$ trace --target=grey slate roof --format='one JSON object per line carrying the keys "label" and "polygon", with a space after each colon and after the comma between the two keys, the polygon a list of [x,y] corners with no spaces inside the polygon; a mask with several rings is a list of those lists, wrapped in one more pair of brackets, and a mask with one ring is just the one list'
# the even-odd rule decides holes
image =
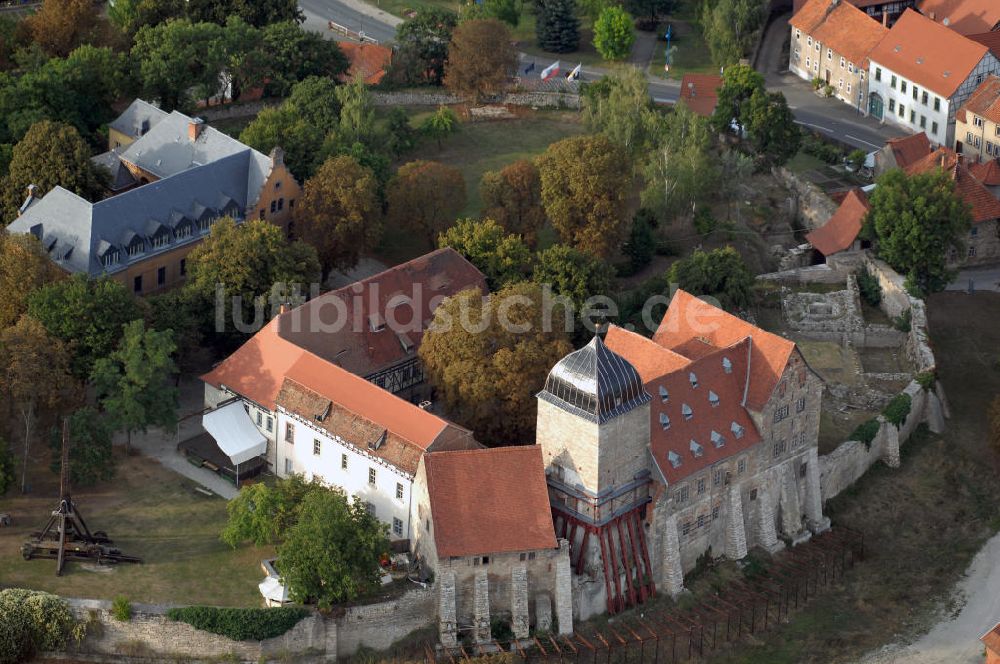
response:
{"label": "grey slate roof", "polygon": [[602,424],[651,400],[636,369],[625,359],[608,348],[598,335],[586,346],[567,355],[556,364],[550,372],[538,397],[571,413],[597,423]]}
{"label": "grey slate roof", "polygon": [[150,130],[164,118],[168,116],[166,112],[140,99],[135,99],[121,115],[109,124],[109,128],[137,138],[143,135],[144,123],[146,133]]}
{"label": "grey slate roof", "polygon": [[[205,233],[198,230],[197,220],[227,215],[242,217],[249,204],[248,198],[256,200],[260,190],[248,191],[248,171],[255,168],[253,150],[245,150],[92,204],[61,187],[56,187],[31,205],[25,212],[8,226],[9,232],[32,233],[41,239],[54,262],[70,272],[82,272],[95,276],[125,269],[129,264],[172,249],[179,245],[197,240]],[[153,249],[150,240],[157,232],[171,232],[171,241],[162,247]],[[116,248],[120,251],[120,261],[106,268],[100,261],[106,251]],[[124,248],[136,238],[142,239],[144,251],[131,259]],[[182,223],[194,223],[189,237],[173,238],[173,233]]]}
{"label": "grey slate roof", "polygon": [[121,161],[117,152],[113,151],[109,151],[91,158],[91,162],[96,165],[106,168],[111,174],[110,188],[112,192],[116,192],[136,184],[136,180],[128,169]]}

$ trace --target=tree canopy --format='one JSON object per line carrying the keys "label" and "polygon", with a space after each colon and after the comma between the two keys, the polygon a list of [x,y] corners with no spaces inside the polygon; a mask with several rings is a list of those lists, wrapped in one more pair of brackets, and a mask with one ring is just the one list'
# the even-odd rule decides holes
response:
{"label": "tree canopy", "polygon": [[626,195],[631,185],[631,167],[624,150],[601,135],[590,135],[564,139],[550,145],[537,161],[541,178],[541,195],[547,217],[564,242],[599,257],[607,257],[620,246],[628,231],[628,221]]}
{"label": "tree canopy", "polygon": [[445,86],[457,94],[478,100],[501,93],[506,89],[517,66],[518,56],[512,44],[512,35],[506,25],[497,19],[465,20],[455,28],[449,45],[444,81]]}
{"label": "tree canopy", "polygon": [[556,244],[539,253],[534,269],[532,280],[539,284],[549,284],[555,294],[570,298],[579,316],[586,301],[593,296],[609,294],[614,276],[614,271],[610,264],[584,252],[562,244]]}
{"label": "tree canopy", "polygon": [[237,496],[227,503],[228,521],[221,534],[222,541],[234,548],[248,541],[257,546],[279,543],[298,518],[300,505],[308,492],[326,490],[321,484],[306,481],[302,475],[292,475],[286,478],[278,478],[274,485],[258,482],[241,487]]}
{"label": "tree canopy", "polygon": [[764,24],[767,14],[767,4],[762,0],[707,0],[702,6],[700,22],[714,65],[721,67],[727,67],[734,64],[748,54],[753,44],[755,34]]}
{"label": "tree canopy", "polygon": [[[445,65],[448,55],[448,46],[451,41],[452,33],[459,20],[455,13],[445,9],[425,7],[416,11],[414,15],[398,26],[396,33],[396,42],[399,46],[394,67],[405,83],[412,84],[422,82],[440,85],[444,79]],[[405,71],[400,72],[401,66]]]}
{"label": "tree canopy", "polygon": [[878,181],[878,185],[869,196],[871,208],[865,221],[864,235],[877,241],[877,254],[899,273],[906,275],[908,284],[926,294],[943,290],[954,277],[954,272],[949,266],[951,252],[960,255],[964,251],[963,238],[971,226],[971,208],[956,194],[953,181],[946,172],[940,170],[909,176],[897,168],[882,175]]}
{"label": "tree canopy", "polygon": [[448,299],[437,308],[431,328],[425,335],[419,353],[431,383],[457,420],[474,431],[478,440],[494,445],[527,443],[534,438],[536,405],[535,397],[552,366],[572,349],[565,327],[563,308],[556,302],[551,309],[546,309],[540,285],[530,282],[522,282],[507,287],[484,299],[478,290],[465,291]]}
{"label": "tree canopy", "polygon": [[801,132],[788,105],[782,92],[767,92],[758,89],[754,91],[741,118],[741,123],[746,129],[748,139],[761,160],[769,164],[783,165],[798,152],[801,140]]}
{"label": "tree canopy", "polygon": [[204,97],[214,95],[220,88],[219,77],[227,62],[227,47],[236,48],[239,44],[225,44],[224,39],[224,28],[214,23],[206,22],[192,22],[187,19],[175,19],[155,26],[144,26],[137,32],[131,54],[138,63],[138,70],[144,94],[147,98],[157,99],[165,110],[172,110],[188,104],[188,90],[194,85]]}
{"label": "tree canopy", "polygon": [[387,190],[388,216],[389,223],[395,226],[408,229],[425,237],[429,244],[433,245],[439,233],[451,226],[466,202],[465,184],[461,172],[456,168],[436,162],[419,160],[405,164],[399,168],[396,175],[389,183]]}
{"label": "tree canopy", "polygon": [[[112,431],[107,418],[89,405],[76,411],[69,417],[69,429],[70,445],[69,454],[70,480],[73,487],[90,485],[112,479],[115,473],[115,458],[113,454]],[[50,447],[52,451],[50,468],[54,474],[61,474],[61,455],[62,437],[61,424],[52,428],[50,436]]]}
{"label": "tree canopy", "polygon": [[60,57],[65,56],[75,48],[90,41],[98,25],[100,14],[94,11],[92,0],[44,0],[39,10],[23,19],[23,27],[29,35],[31,42],[40,46],[48,55]]}
{"label": "tree canopy", "polygon": [[268,93],[278,96],[288,95],[295,83],[313,76],[323,77],[334,80],[349,69],[347,60],[335,41],[324,39],[321,34],[308,30],[304,30],[293,20],[270,24],[261,31],[262,51],[267,55],[269,67]]}
{"label": "tree canopy", "polygon": [[594,46],[605,60],[620,61],[628,58],[636,38],[634,25],[632,17],[621,7],[617,5],[610,5],[603,9],[593,27],[593,38]]}
{"label": "tree canopy", "polygon": [[640,157],[653,148],[662,129],[663,119],[653,106],[648,89],[648,82],[643,72],[635,68],[623,68],[595,82],[586,84],[583,91],[584,110],[583,115],[585,124],[590,131],[601,133],[625,150],[631,157]]}
{"label": "tree canopy", "polygon": [[754,278],[737,251],[730,246],[707,252],[697,249],[688,257],[680,259],[672,265],[668,275],[669,282],[695,295],[711,296],[717,298],[724,309],[732,311],[748,306],[751,302]]}
{"label": "tree canopy", "polygon": [[481,271],[485,275],[491,291],[522,280],[526,277],[532,259],[530,250],[517,235],[507,234],[504,228],[492,219],[477,220],[468,218],[461,219],[439,236],[438,243],[439,247],[451,247],[461,254]]}
{"label": "tree canopy", "polygon": [[713,151],[713,140],[708,120],[689,110],[685,104],[678,104],[664,122],[657,146],[650,155],[645,171],[646,186],[641,197],[643,205],[660,217],[686,212],[692,212],[696,205],[707,201],[717,194],[720,179],[718,166]]}
{"label": "tree canopy", "polygon": [[764,92],[764,77],[748,65],[733,65],[725,69],[723,76],[723,85],[718,89],[717,105],[712,117],[713,129],[718,133],[725,133],[730,131],[734,123],[740,124],[745,116],[745,109],[749,104],[751,98],[756,91]]}
{"label": "tree canopy", "polygon": [[539,47],[548,52],[559,53],[566,53],[576,51],[579,46],[580,37],[579,32],[579,20],[576,15],[576,4],[574,0],[534,0],[534,4],[536,20],[536,41]]}
{"label": "tree canopy", "polygon": [[0,230],[0,293],[5,294],[0,300],[0,330],[13,325],[27,310],[27,300],[30,293],[63,276],[61,272],[50,259],[38,239],[30,234],[9,234]]}
{"label": "tree canopy", "polygon": [[506,166],[499,171],[488,171],[483,174],[480,184],[480,196],[482,203],[482,216],[496,221],[509,233],[520,235],[528,247],[534,247],[537,241],[537,234],[546,221],[541,198],[541,181],[537,166],[529,160],[519,160]]}
{"label": "tree canopy", "polygon": [[289,22],[300,23],[305,19],[295,0],[187,0],[187,14],[194,21],[214,22],[223,25],[230,16],[237,16],[247,23],[256,27],[261,27],[280,22]]}

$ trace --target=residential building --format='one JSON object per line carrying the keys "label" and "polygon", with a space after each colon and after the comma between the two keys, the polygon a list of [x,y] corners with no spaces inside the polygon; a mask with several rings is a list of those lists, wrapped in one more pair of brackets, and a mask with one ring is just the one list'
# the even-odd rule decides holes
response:
{"label": "residential building", "polygon": [[871,208],[866,193],[857,187],[849,191],[834,214],[820,227],[806,234],[805,239],[814,249],[817,254],[813,263],[823,262],[826,257],[843,252],[861,250],[865,245],[859,237],[864,219]]}
{"label": "residential building", "polygon": [[874,173],[876,177],[894,168],[904,168],[924,157],[932,151],[929,140],[925,131],[907,136],[889,139],[883,147],[875,153],[875,162]]}
{"label": "residential building", "polygon": [[[643,600],[656,587],[674,596],[683,590],[683,577],[706,551],[740,560],[757,544],[772,552],[830,527],[821,510],[817,442],[822,385],[793,342],[762,330],[679,290],[652,340],[617,327],[561,360],[551,371],[538,398],[537,442],[542,448],[557,536],[568,538],[574,573],[574,604],[580,607],[579,620],[598,606],[614,613]],[[619,565],[607,563],[608,550]]]}
{"label": "residential building", "polygon": [[108,151],[119,151],[123,150],[150,131],[159,121],[167,117],[168,113],[141,99],[135,99],[119,116],[108,125]]}
{"label": "residential building", "polygon": [[201,120],[175,112],[161,117],[151,105],[136,101],[115,123],[119,127],[113,139],[120,147],[94,159],[112,170],[114,195],[92,204],[58,185],[44,195],[29,186],[26,199],[8,230],[14,233],[32,233],[40,239],[55,264],[69,273],[82,273],[92,277],[111,276],[139,295],[162,291],[183,282],[187,274],[187,255],[207,236],[214,221],[226,215],[240,223],[249,218],[267,219],[287,231],[295,201],[302,189],[284,163],[282,150],[275,148],[269,157],[204,124]]}
{"label": "residential building", "polygon": [[789,57],[789,70],[808,81],[818,78],[825,84],[833,87],[835,97],[863,111],[866,105],[868,85],[867,76],[869,53],[888,32],[888,28],[850,3],[840,0],[808,0],[789,21],[791,28],[791,39]]}
{"label": "residential building", "polygon": [[1000,4],[994,0],[921,0],[917,7],[922,14],[931,20],[960,34],[966,36],[993,31],[1000,29]]}
{"label": "residential building", "polygon": [[991,192],[995,197],[1000,198],[1000,159],[995,158],[990,160],[986,161],[969,164],[969,172]]}
{"label": "residential building", "polygon": [[992,74],[984,80],[957,112],[954,150],[970,162],[982,162],[1000,158],[1000,78]]}
{"label": "residential building", "polygon": [[1000,664],[1000,622],[983,635],[980,639],[984,645],[985,651],[985,664]]}
{"label": "residential building", "polygon": [[1000,72],[1000,61],[983,45],[968,39],[912,10],[906,10],[893,27],[870,53],[868,111],[875,118],[901,126],[913,132],[926,132],[931,142],[940,145],[951,145],[954,138],[954,122],[958,110],[988,75]]}
{"label": "residential building", "polygon": [[[900,15],[907,9],[915,6],[917,0],[847,0],[874,19],[887,27],[891,27]],[[805,5],[808,0],[793,0],[793,13],[797,12]]]}
{"label": "residential building", "polygon": [[712,116],[716,108],[719,88],[721,88],[723,81],[721,76],[708,74],[689,74],[684,75],[681,82],[680,100],[693,112],[704,117]]}

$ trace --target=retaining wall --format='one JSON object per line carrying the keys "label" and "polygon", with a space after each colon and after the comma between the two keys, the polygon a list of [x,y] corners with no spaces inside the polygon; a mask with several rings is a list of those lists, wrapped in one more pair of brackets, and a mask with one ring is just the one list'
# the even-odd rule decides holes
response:
{"label": "retaining wall", "polygon": [[796,216],[808,230],[812,230],[822,226],[836,211],[838,206],[826,193],[815,184],[783,167],[777,167],[772,170],[773,174],[795,194],[797,203]]}

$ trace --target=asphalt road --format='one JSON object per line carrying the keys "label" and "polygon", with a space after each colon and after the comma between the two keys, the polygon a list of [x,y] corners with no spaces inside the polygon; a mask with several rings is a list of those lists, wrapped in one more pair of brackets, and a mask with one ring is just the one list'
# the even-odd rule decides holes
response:
{"label": "asphalt road", "polygon": [[[807,82],[785,72],[765,72],[769,89],[783,92],[800,125],[867,152],[881,148],[887,139],[906,134],[892,125],[881,126],[876,121],[863,116],[855,109],[837,100],[820,98],[815,95]],[[328,29],[327,22],[332,20],[352,30],[362,31],[381,42],[391,41],[395,35],[395,28],[402,20],[360,0],[298,0],[306,18],[305,27],[339,38]],[[678,82],[651,78],[649,85],[650,93],[654,100],[661,103],[675,103],[679,97],[680,87]],[[777,18],[767,31],[765,48],[780,54],[780,45],[773,43],[782,38],[785,30],[783,21]],[[597,80],[607,72],[600,68],[583,68],[582,80]],[[535,61],[535,71],[540,72],[555,59],[527,56],[527,61]],[[763,57],[768,68],[777,68],[779,64],[776,57]],[[562,71],[567,72],[577,63],[563,60]]]}

